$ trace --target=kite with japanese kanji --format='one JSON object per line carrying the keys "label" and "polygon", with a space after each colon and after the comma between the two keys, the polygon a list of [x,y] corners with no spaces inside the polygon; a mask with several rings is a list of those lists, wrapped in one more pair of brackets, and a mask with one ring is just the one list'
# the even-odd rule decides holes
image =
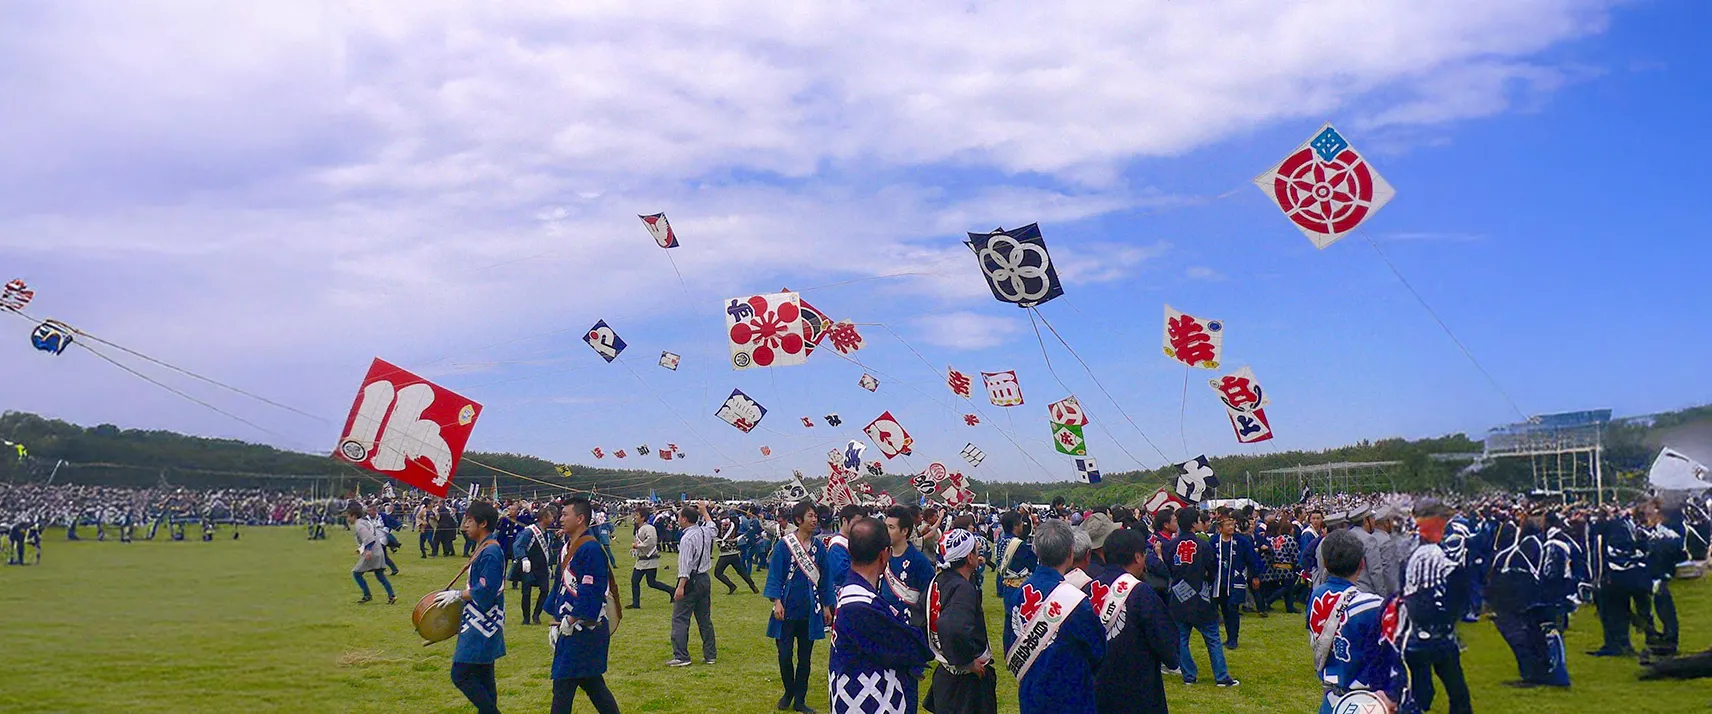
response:
{"label": "kite with japanese kanji", "polygon": [[758,367],[799,365],[805,363],[807,357],[803,318],[798,295],[794,293],[785,292],[729,299],[724,306],[729,350],[733,367],[739,370]]}
{"label": "kite with japanese kanji", "polygon": [[1232,374],[1208,381],[1224,405],[1239,443],[1255,443],[1271,439],[1273,435],[1264,408],[1269,402],[1249,367],[1245,366]]}
{"label": "kite with japanese kanji", "polygon": [[840,416],[835,413],[827,414],[824,418],[828,426],[835,428],[841,426],[842,421]]}
{"label": "kite with japanese kanji", "polygon": [[1049,405],[1049,416],[1052,423],[1074,426],[1086,426],[1089,422],[1077,399],[1073,395]]}
{"label": "kite with japanese kanji", "polygon": [[967,399],[972,397],[972,377],[948,365],[947,370],[947,385],[953,393]]}
{"label": "kite with japanese kanji", "polygon": [[848,320],[843,320],[836,323],[825,335],[826,341],[830,342],[835,350],[843,355],[848,355],[865,347],[865,341],[856,329],[854,323]]}
{"label": "kite with japanese kanji", "polygon": [[1006,371],[990,373],[985,371],[981,373],[992,404],[999,407],[1012,407],[1022,405],[1024,401],[1015,370]]}
{"label": "kite with japanese kanji", "polygon": [[747,433],[753,430],[768,411],[761,405],[738,389],[734,389],[716,413],[717,417],[743,432]]}
{"label": "kite with japanese kanji", "polygon": [[1037,306],[1063,294],[1061,284],[1037,223],[1008,231],[997,229],[989,233],[969,233],[967,244],[977,256],[980,269],[994,297],[999,300],[1025,308]]}
{"label": "kite with japanese kanji", "polygon": [[591,450],[592,455],[597,459],[603,459],[605,454],[602,448],[596,447]]}
{"label": "kite with japanese kanji", "polygon": [[606,362],[610,363],[620,355],[627,345],[604,320],[599,320],[584,336],[584,341],[600,355]]}
{"label": "kite with japanese kanji", "polygon": [[1396,191],[1337,130],[1328,122],[1313,136],[1271,169],[1255,178],[1254,183],[1317,248],[1323,249],[1360,227],[1394,197]]}
{"label": "kite with japanese kanji", "polygon": [[1058,452],[1072,456],[1085,456],[1087,452],[1083,430],[1082,426],[1051,423],[1051,437],[1055,448]]}
{"label": "kite with japanese kanji", "polygon": [[1163,350],[1166,355],[1187,366],[1209,369],[1218,369],[1222,356],[1223,323],[1219,320],[1197,318],[1165,305],[1164,314]]}
{"label": "kite with japanese kanji", "polygon": [[482,406],[376,357],[363,380],[334,453],[336,458],[362,468],[395,478],[444,499]]}
{"label": "kite with japanese kanji", "polygon": [[33,299],[36,294],[32,291],[22,279],[14,279],[7,282],[0,291],[0,310],[6,310],[15,312],[22,311]]}
{"label": "kite with japanese kanji", "polygon": [[1179,472],[1174,482],[1174,493],[1189,503],[1199,503],[1211,495],[1219,482],[1206,456],[1202,455],[1188,461],[1176,465]]}
{"label": "kite with japanese kanji", "polygon": [[978,426],[981,422],[980,417],[975,414],[965,414],[963,418],[967,426]]}

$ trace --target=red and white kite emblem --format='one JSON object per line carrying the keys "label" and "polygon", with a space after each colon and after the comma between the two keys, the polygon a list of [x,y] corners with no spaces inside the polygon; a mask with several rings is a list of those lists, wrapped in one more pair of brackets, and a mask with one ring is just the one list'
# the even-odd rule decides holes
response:
{"label": "red and white kite emblem", "polygon": [[907,455],[911,454],[912,438],[887,410],[864,428],[864,432],[880,449],[883,455],[890,459],[900,454]]}
{"label": "red and white kite emblem", "polygon": [[1222,356],[1223,323],[1219,320],[1197,318],[1165,305],[1164,310],[1165,321],[1164,328],[1163,350],[1166,355],[1188,366],[1209,369],[1218,369]]}
{"label": "red and white kite emblem", "polygon": [[799,365],[806,362],[807,356],[803,318],[797,293],[778,293],[729,299],[724,307],[731,360],[736,370],[760,367]]}
{"label": "red and white kite emblem", "polygon": [[604,451],[600,447],[596,447],[590,450],[594,457],[598,459],[604,458]]}
{"label": "red and white kite emblem", "polygon": [[966,374],[948,366],[947,371],[947,385],[955,395],[968,399],[972,397],[972,378]]}
{"label": "red and white kite emblem", "polygon": [[481,407],[474,402],[377,358],[373,361],[347,419],[334,456],[356,466],[396,478],[438,497],[445,497]]}
{"label": "red and white kite emblem", "polygon": [[1257,177],[1254,182],[1317,248],[1323,249],[1357,228],[1393,198],[1396,190],[1327,122],[1317,133],[1273,168]]}
{"label": "red and white kite emblem", "polygon": [[664,213],[639,216],[659,246],[666,249],[678,247],[679,243]]}
{"label": "red and white kite emblem", "polygon": [[982,372],[984,383],[989,394],[990,401],[994,406],[1005,407],[1019,406],[1024,403],[1023,396],[1014,370],[992,373]]}
{"label": "red and white kite emblem", "polygon": [[1049,412],[1052,422],[1069,426],[1084,426],[1088,424],[1088,420],[1077,399],[1073,395],[1049,405]]}
{"label": "red and white kite emblem", "polygon": [[1251,369],[1245,366],[1234,373],[1209,381],[1225,406],[1234,431],[1240,443],[1255,443],[1271,439],[1273,435],[1264,408],[1270,402],[1255,379]]}

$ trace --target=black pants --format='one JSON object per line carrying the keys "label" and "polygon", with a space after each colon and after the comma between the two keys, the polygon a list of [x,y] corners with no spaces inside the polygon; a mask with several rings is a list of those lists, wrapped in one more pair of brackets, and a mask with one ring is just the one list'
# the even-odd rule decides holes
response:
{"label": "black pants", "polygon": [[[1659,583],[1656,591],[1652,596],[1652,610],[1658,614],[1659,625],[1656,629],[1649,618],[1646,644],[1653,653],[1663,655],[1674,655],[1678,649],[1679,637],[1679,623],[1673,597],[1669,587],[1670,582],[1666,580]],[[20,549],[20,561],[22,556]]]}
{"label": "black pants", "polygon": [[1240,608],[1245,600],[1246,590],[1233,590],[1230,595],[1223,597],[1214,597],[1213,601],[1221,615],[1226,633],[1224,640],[1224,646],[1228,648],[1237,648],[1239,644],[1239,639],[1241,615]]}
{"label": "black pants", "polygon": [[1526,682],[1543,683],[1551,667],[1545,634],[1536,618],[1524,611],[1518,612],[1508,609],[1494,610],[1494,621],[1499,632],[1511,649],[1516,660],[1520,678]]}
{"label": "black pants", "polygon": [[451,556],[455,553],[454,546],[455,537],[453,531],[449,530],[446,530],[437,532],[437,543],[439,547],[437,555]]}
{"label": "black pants", "polygon": [[1460,660],[1460,653],[1454,641],[1441,641],[1430,645],[1408,648],[1405,654],[1405,660],[1410,673],[1410,681],[1414,696],[1422,711],[1429,710],[1435,697],[1433,678],[1435,672],[1443,683],[1448,702],[1448,714],[1472,714],[1470,694]]}
{"label": "black pants", "polygon": [[579,687],[587,693],[598,714],[619,714],[619,708],[602,675],[584,678],[553,679],[550,714],[571,714],[575,693]]}
{"label": "black pants", "polygon": [[1640,618],[1644,621],[1650,620],[1651,600],[1647,591],[1628,588],[1611,582],[1600,588],[1598,602],[1599,615],[1605,640],[1601,650],[1608,653],[1633,653],[1629,630],[1634,618]]}
{"label": "black pants", "polygon": [[451,668],[451,678],[453,683],[475,707],[478,714],[499,714],[497,703],[497,690],[494,663],[475,664],[454,662]]}
{"label": "black pants", "polygon": [[675,589],[659,582],[657,578],[658,568],[649,568],[647,569],[633,569],[631,579],[632,603],[633,607],[640,607],[641,583],[645,578],[649,587],[665,593],[669,599],[675,596]]}
{"label": "black pants", "polygon": [[[781,637],[775,640],[778,653],[778,664],[786,698],[799,707],[804,707],[810,673],[813,644],[811,637],[809,620],[786,620],[781,623]],[[795,652],[794,667],[792,662],[793,641]]]}
{"label": "black pants", "polygon": [[740,555],[735,553],[730,553],[720,556],[714,571],[714,576],[729,589],[730,593],[735,593],[737,589],[736,585],[724,574],[727,569],[735,568],[740,576],[748,585],[752,592],[759,592],[750,575],[741,565]]}
{"label": "black pants", "polygon": [[[526,625],[532,623],[539,624],[541,613],[543,612],[549,591],[546,584],[545,579],[534,573],[522,574],[521,591],[523,620]],[[531,608],[532,597],[532,589],[540,589],[540,595]]]}

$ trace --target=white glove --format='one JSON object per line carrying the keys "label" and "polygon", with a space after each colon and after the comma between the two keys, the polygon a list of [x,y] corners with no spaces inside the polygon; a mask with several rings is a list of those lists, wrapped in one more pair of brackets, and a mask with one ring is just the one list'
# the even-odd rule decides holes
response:
{"label": "white glove", "polygon": [[439,607],[461,599],[461,592],[458,590],[445,590],[436,594],[435,599],[435,606]]}
{"label": "white glove", "polygon": [[521,569],[523,573],[528,574],[531,572],[531,561],[527,558],[521,561]]}
{"label": "white glove", "polygon": [[550,648],[556,648],[556,645],[561,636],[560,629],[559,627],[550,627],[547,632],[549,645]]}

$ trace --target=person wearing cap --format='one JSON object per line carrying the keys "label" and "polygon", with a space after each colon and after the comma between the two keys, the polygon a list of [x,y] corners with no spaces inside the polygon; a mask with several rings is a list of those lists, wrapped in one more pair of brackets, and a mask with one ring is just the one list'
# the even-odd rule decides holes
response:
{"label": "person wearing cap", "polygon": [[1092,547],[1089,557],[1088,575],[1098,579],[1110,568],[1104,556],[1104,549],[1107,538],[1120,528],[1107,513],[1093,512],[1079,527],[1088,534]]}
{"label": "person wearing cap", "polygon": [[1365,591],[1384,597],[1387,593],[1388,582],[1385,574],[1390,570],[1385,562],[1381,544],[1381,536],[1375,534],[1377,517],[1376,509],[1369,506],[1361,506],[1351,512],[1351,531],[1362,543],[1364,550],[1365,565],[1358,577],[1356,584]]}
{"label": "person wearing cap", "polygon": [[1430,709],[1436,694],[1433,679],[1435,673],[1443,683],[1450,714],[1472,714],[1470,695],[1461,663],[1456,625],[1467,609],[1469,582],[1466,572],[1465,547],[1442,548],[1451,509],[1436,499],[1428,498],[1416,504],[1414,511],[1420,544],[1412,554],[1404,572],[1402,594],[1411,635],[1403,645],[1403,656],[1410,674],[1408,689],[1422,712]]}
{"label": "person wearing cap", "polygon": [[938,572],[927,591],[926,640],[939,665],[934,671],[926,701],[929,709],[937,714],[997,714],[996,675],[991,666],[993,657],[989,644],[981,593],[971,579],[985,565],[976,534],[964,529],[952,529],[945,534]]}

